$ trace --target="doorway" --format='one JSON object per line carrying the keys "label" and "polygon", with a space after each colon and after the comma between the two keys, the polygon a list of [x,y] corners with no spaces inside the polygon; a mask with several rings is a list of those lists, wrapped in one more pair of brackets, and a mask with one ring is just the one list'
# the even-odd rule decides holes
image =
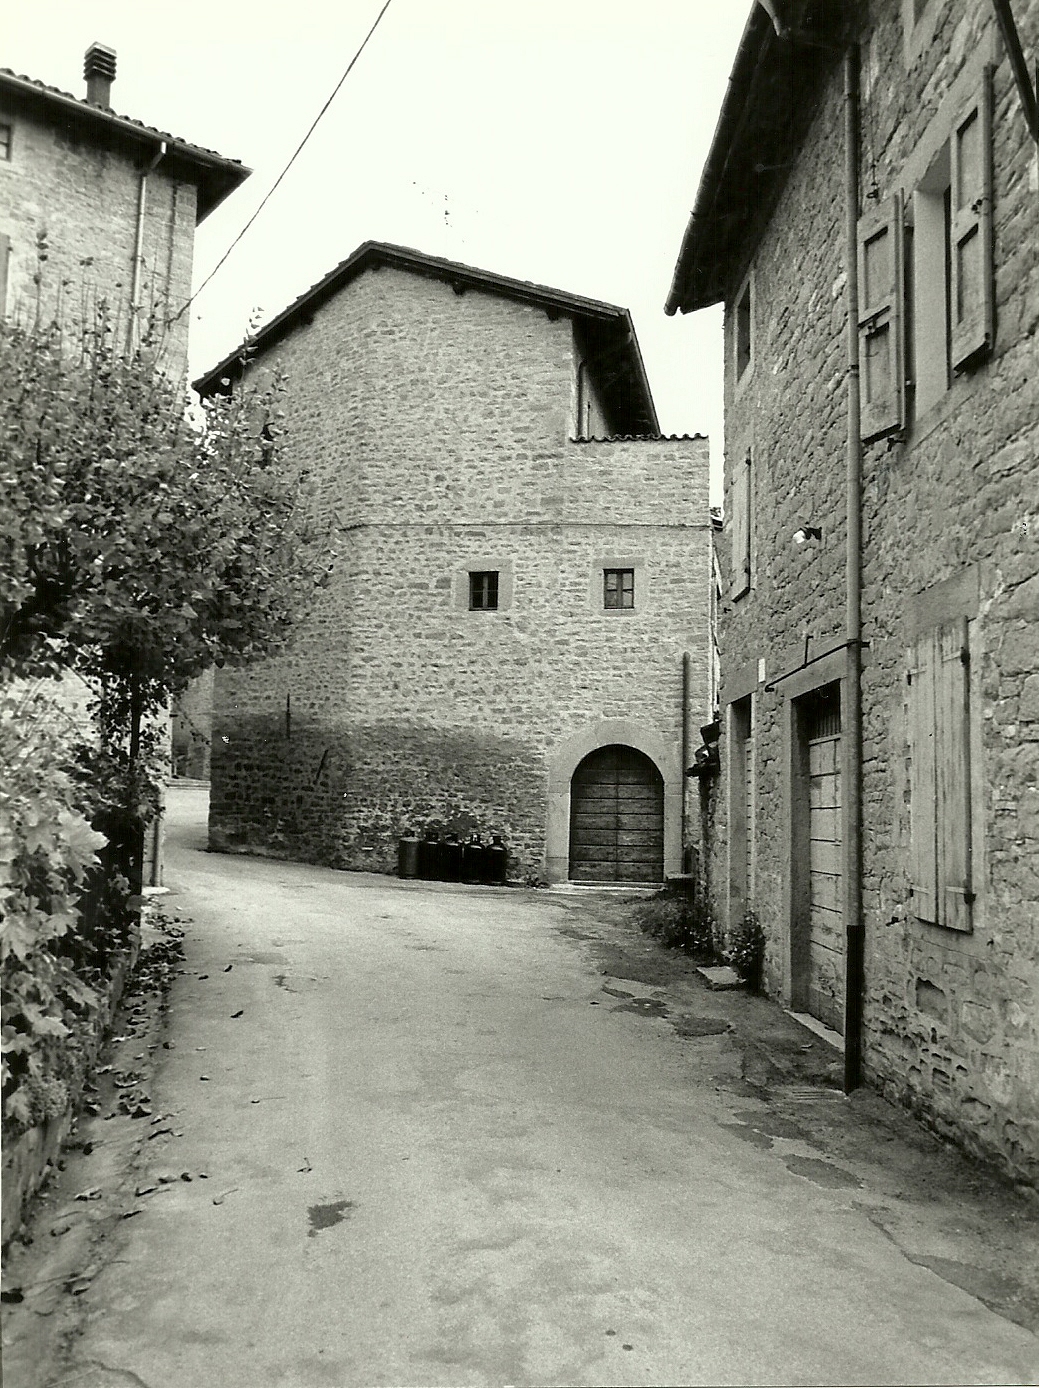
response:
{"label": "doorway", "polygon": [[664,839],[664,788],[662,775],[649,757],[631,747],[615,744],[591,751],[578,765],[571,780],[569,871],[570,880],[592,882],[660,882],[663,877]]}
{"label": "doorway", "polygon": [[834,682],[797,700],[794,706],[794,778],[792,804],[791,882],[793,911],[791,924],[792,1002],[795,1010],[806,1011],[837,1033],[844,1033],[845,953],[842,888],[843,825],[842,820],[840,683]]}

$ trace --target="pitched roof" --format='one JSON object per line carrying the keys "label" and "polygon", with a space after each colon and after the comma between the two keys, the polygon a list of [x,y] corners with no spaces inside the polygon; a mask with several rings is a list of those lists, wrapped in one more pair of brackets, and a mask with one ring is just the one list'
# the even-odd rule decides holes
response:
{"label": "pitched roof", "polygon": [[717,124],[683,240],[665,308],[667,314],[693,311],[720,302],[748,259],[755,239],[765,227],[785,183],[792,158],[814,113],[817,94],[823,79],[839,57],[848,17],[854,11],[854,0],[767,0],[776,20],[767,12],[765,0],[753,4],[736,55]]}
{"label": "pitched roof", "polygon": [[[607,391],[616,433],[658,434],[659,426],[649,384],[630,313],[621,307],[424,254],[418,250],[368,240],[261,329],[250,345],[249,360],[255,360],[313,314],[314,310],[367,270],[387,266],[448,283],[460,291],[472,289],[541,308],[551,317],[566,316],[574,322],[584,351]],[[194,382],[195,389],[204,395],[219,390],[223,380],[236,380],[243,371],[242,352],[235,350]]]}
{"label": "pitched roof", "polygon": [[0,67],[0,102],[18,114],[38,112],[55,124],[60,124],[99,145],[114,146],[144,146],[152,155],[161,141],[167,145],[165,158],[173,174],[197,185],[198,191],[196,220],[200,222],[251,174],[251,170],[241,163],[103,107],[98,106],[34,79]]}

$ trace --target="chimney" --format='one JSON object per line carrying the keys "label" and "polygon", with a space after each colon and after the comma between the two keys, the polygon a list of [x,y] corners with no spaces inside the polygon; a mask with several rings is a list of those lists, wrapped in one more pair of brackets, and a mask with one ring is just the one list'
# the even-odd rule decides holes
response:
{"label": "chimney", "polygon": [[116,74],[116,51],[95,41],[86,52],[84,62],[84,74],[87,84],[86,100],[90,104],[109,109],[111,86]]}

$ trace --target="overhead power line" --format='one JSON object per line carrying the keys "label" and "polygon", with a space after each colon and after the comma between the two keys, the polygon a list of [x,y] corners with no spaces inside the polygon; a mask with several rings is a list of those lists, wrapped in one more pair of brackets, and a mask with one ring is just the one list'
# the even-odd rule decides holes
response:
{"label": "overhead power line", "polygon": [[177,317],[187,310],[202,291],[214,277],[257,218],[284,179],[330,106],[364,50],[390,5],[391,0],[385,0],[377,17],[334,88],[297,147],[256,209],[232,241],[213,269],[194,292],[181,310]]}

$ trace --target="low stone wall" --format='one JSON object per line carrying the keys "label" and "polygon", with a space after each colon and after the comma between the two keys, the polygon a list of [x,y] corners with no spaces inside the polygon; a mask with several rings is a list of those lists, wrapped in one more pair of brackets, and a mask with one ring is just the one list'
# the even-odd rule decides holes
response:
{"label": "low stone wall", "polygon": [[68,1107],[62,1114],[49,1118],[13,1139],[4,1138],[2,1162],[2,1245],[5,1249],[21,1227],[29,1201],[43,1183],[50,1164],[56,1160],[75,1119],[84,1081],[93,1069],[129,977],[136,963],[140,948],[139,929],[132,945],[117,958],[112,967],[103,1005],[89,1026],[78,1036],[80,1063],[70,1086],[71,1099]]}

